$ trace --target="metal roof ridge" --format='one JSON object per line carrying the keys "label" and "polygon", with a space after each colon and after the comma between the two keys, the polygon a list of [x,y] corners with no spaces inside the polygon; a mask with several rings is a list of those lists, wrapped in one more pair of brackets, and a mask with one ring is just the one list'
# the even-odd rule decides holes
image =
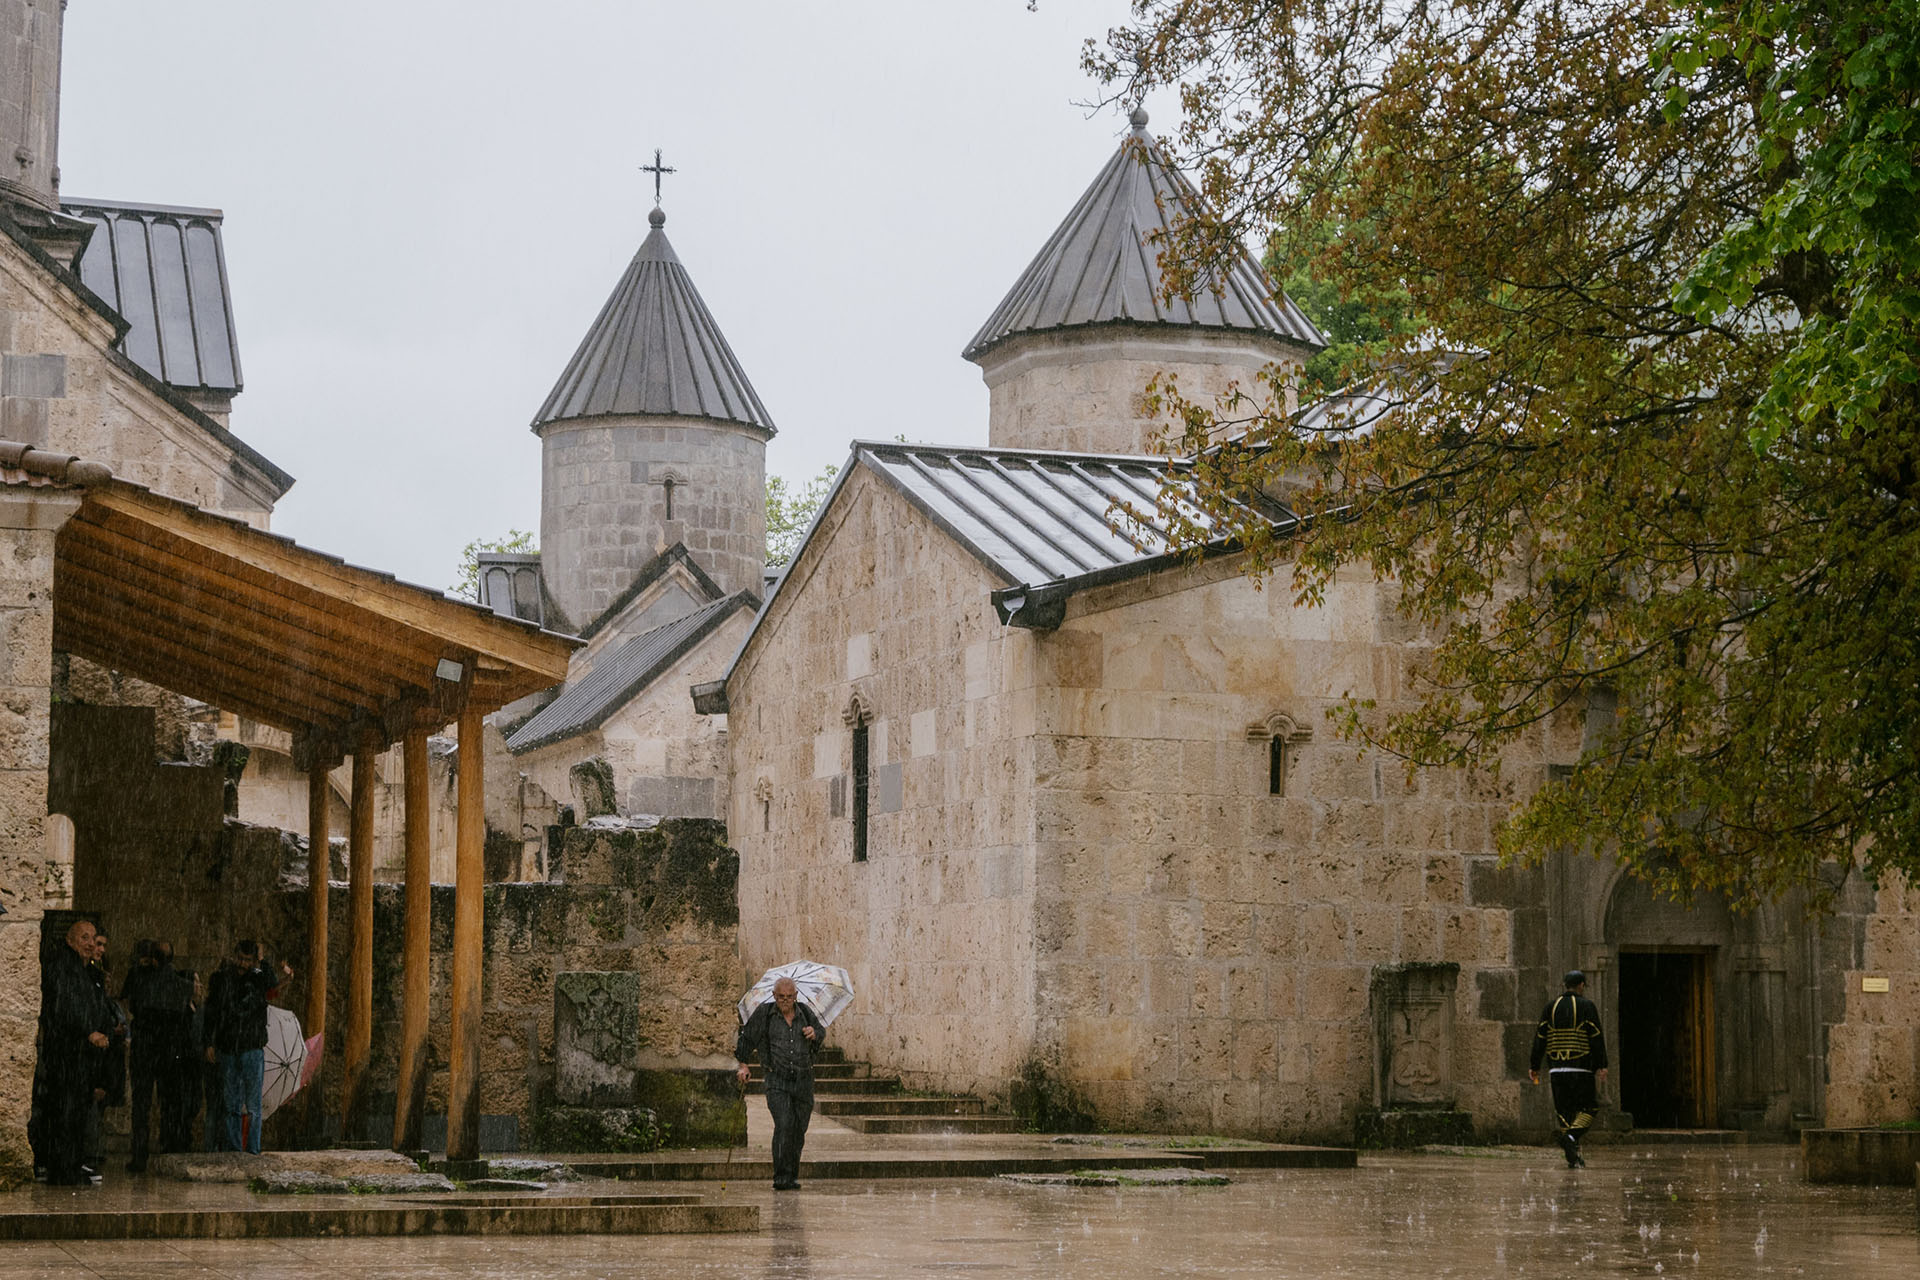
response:
{"label": "metal roof ridge", "polygon": [[851,443],[852,451],[873,450],[914,451],[919,450],[947,454],[975,453],[999,456],[1028,456],[1048,459],[1122,462],[1157,466],[1192,467],[1192,458],[1150,454],[1115,454],[984,445],[941,445],[910,442],[854,439]]}
{"label": "metal roof ridge", "polygon": [[63,211],[71,207],[119,212],[145,213],[224,220],[224,211],[219,208],[171,205],[154,203],[72,197],[62,195],[59,200]]}
{"label": "metal roof ridge", "polygon": [[1257,334],[1311,348],[1325,346],[1325,337],[1265,273],[1243,244],[1236,246],[1229,260],[1209,271],[1186,296],[1168,300],[1154,236],[1207,207],[1202,193],[1168,159],[1145,126],[1145,112],[1135,111],[1134,126],[962,351],[970,361],[1017,335],[1121,322]]}
{"label": "metal roof ridge", "polygon": [[[627,638],[614,651],[605,654],[571,686],[563,682],[561,694],[534,713],[505,740],[509,751],[517,755],[597,728],[680,659],[739,607],[759,607],[759,597],[747,589],[707,602],[684,615]],[[680,631],[654,660],[636,672],[621,674],[620,663],[626,658],[675,629]],[[586,706],[563,706],[568,693],[578,691]],[[590,698],[595,683],[611,685],[605,696]],[[550,711],[555,713],[546,727],[538,727]],[[527,731],[539,729],[531,738]]]}
{"label": "metal roof ridge", "polygon": [[531,428],[537,432],[550,423],[582,418],[614,416],[689,417],[739,423],[773,435],[777,428],[741,363],[661,228],[655,225],[634,254],[532,420]]}

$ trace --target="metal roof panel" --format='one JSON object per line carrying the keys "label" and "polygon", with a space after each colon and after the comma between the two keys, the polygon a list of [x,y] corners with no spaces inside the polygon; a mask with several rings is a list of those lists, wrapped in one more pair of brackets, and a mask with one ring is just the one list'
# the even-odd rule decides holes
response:
{"label": "metal roof panel", "polygon": [[97,227],[76,267],[83,284],[115,308],[130,324],[121,348],[139,367],[168,386],[184,390],[240,391],[242,380],[221,238],[221,210],[90,200],[63,201],[63,212]]}
{"label": "metal roof panel", "polygon": [[[1185,516],[1205,531],[1215,526],[1196,504],[1180,498],[1180,488],[1193,486],[1191,466],[1183,461],[1129,456],[1064,454],[1033,451],[861,443],[854,453],[945,527],[1009,583],[1039,585],[1112,570],[1178,550],[1155,514],[1156,498],[1170,482]],[[1118,521],[1123,505],[1145,517],[1140,527],[1121,528]],[[1263,519],[1284,520],[1288,514],[1277,507],[1259,512]]]}
{"label": "metal roof panel", "polygon": [[533,421],[536,430],[550,422],[581,417],[625,415],[687,416],[741,422],[772,435],[773,421],[664,234],[664,215],[655,209],[652,228]]}
{"label": "metal roof panel", "polygon": [[1187,326],[1255,332],[1318,349],[1326,340],[1298,307],[1272,283],[1243,249],[1223,273],[1195,296],[1167,298],[1155,237],[1205,207],[1199,192],[1170,163],[1145,126],[1145,112],[1135,111],[1133,130],[965,349],[965,358],[974,359],[1004,340],[1021,333],[1117,322]]}
{"label": "metal roof panel", "polygon": [[756,609],[758,602],[750,592],[740,592],[713,602],[675,620],[632,637],[611,652],[601,656],[583,675],[566,683],[560,694],[511,734],[505,742],[510,750],[519,753],[593,729],[644,689],[699,640],[739,608]]}

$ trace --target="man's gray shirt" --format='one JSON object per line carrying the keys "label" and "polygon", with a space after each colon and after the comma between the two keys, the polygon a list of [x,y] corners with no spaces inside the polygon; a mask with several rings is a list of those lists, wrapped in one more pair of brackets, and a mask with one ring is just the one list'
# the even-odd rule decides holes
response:
{"label": "man's gray shirt", "polygon": [[[794,1019],[790,1025],[778,1012],[770,999],[757,1007],[740,1030],[736,1042],[735,1059],[744,1064],[757,1052],[764,1069],[768,1090],[811,1097],[813,1092],[812,1059],[825,1040],[825,1027],[807,1004],[796,1002]],[[815,1040],[807,1041],[802,1030],[809,1025],[815,1030]]]}

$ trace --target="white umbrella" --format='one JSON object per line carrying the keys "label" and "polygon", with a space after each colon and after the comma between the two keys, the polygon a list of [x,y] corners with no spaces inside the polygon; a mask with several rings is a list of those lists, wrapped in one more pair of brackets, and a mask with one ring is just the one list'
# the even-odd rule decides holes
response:
{"label": "white umbrella", "polygon": [[797,989],[798,999],[812,1009],[823,1025],[829,1024],[852,1003],[854,993],[849,975],[843,968],[803,960],[787,963],[767,970],[739,1001],[738,1011],[743,1024],[759,1005],[771,999],[774,985],[782,978],[792,979]]}
{"label": "white umbrella", "polygon": [[290,1011],[277,1006],[268,1006],[268,1041],[265,1047],[262,1098],[262,1120],[270,1115],[299,1089],[308,1055],[308,1045],[297,1017]]}

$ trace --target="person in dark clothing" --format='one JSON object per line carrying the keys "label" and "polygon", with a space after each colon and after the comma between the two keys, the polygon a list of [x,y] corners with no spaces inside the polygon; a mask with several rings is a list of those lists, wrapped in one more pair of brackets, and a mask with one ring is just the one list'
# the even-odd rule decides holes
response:
{"label": "person in dark clothing", "polygon": [[157,1093],[160,1104],[159,1148],[163,1153],[185,1150],[190,1141],[190,1117],[182,1118],[185,1099],[177,1083],[183,1068],[191,1069],[194,1063],[192,978],[173,971],[171,944],[149,939],[137,944],[134,968],[129,972],[120,997],[131,1013],[129,1072],[132,1086],[130,1172],[144,1172],[149,1154],[152,1104]]}
{"label": "person in dark clothing", "polygon": [[[219,1149],[260,1153],[261,1145],[263,1075],[269,1001],[277,992],[278,980],[256,941],[244,940],[236,944],[231,955],[210,981],[202,1033],[207,1062],[218,1064],[221,1070],[222,1113]],[[292,968],[282,961],[279,972],[290,977]]]}
{"label": "person in dark clothing", "polygon": [[109,1046],[92,1052],[93,1094],[87,1124],[83,1164],[93,1182],[99,1183],[104,1167],[104,1109],[124,1105],[126,1094],[126,1044],[128,1028],[122,1009],[112,998],[110,972],[107,960],[108,936],[104,929],[96,925],[92,956],[87,969],[98,998],[110,1021]]}
{"label": "person in dark clothing", "polygon": [[797,988],[791,979],[781,978],[774,987],[772,1000],[759,1005],[740,1028],[735,1049],[739,1080],[743,1083],[749,1078],[749,1059],[757,1053],[764,1068],[768,1109],[773,1119],[773,1189],[797,1190],[799,1165],[814,1101],[813,1058],[824,1044],[825,1026],[809,1006],[798,1001]]}
{"label": "person in dark clothing", "polygon": [[1563,976],[1563,992],[1548,1004],[1541,1016],[1530,1055],[1530,1079],[1538,1085],[1543,1062],[1547,1067],[1553,1103],[1560,1128],[1557,1137],[1570,1168],[1585,1166],[1579,1145],[1597,1110],[1598,1085],[1607,1079],[1608,1058],[1597,1006],[1584,995],[1585,975],[1574,969]]}
{"label": "person in dark clothing", "polygon": [[44,973],[40,1029],[45,1092],[43,1130],[49,1185],[89,1186],[93,1179],[82,1169],[88,1117],[94,1106],[94,1055],[109,1048],[112,1019],[87,969],[94,952],[95,925],[82,919],[69,927],[65,946],[54,949]]}

